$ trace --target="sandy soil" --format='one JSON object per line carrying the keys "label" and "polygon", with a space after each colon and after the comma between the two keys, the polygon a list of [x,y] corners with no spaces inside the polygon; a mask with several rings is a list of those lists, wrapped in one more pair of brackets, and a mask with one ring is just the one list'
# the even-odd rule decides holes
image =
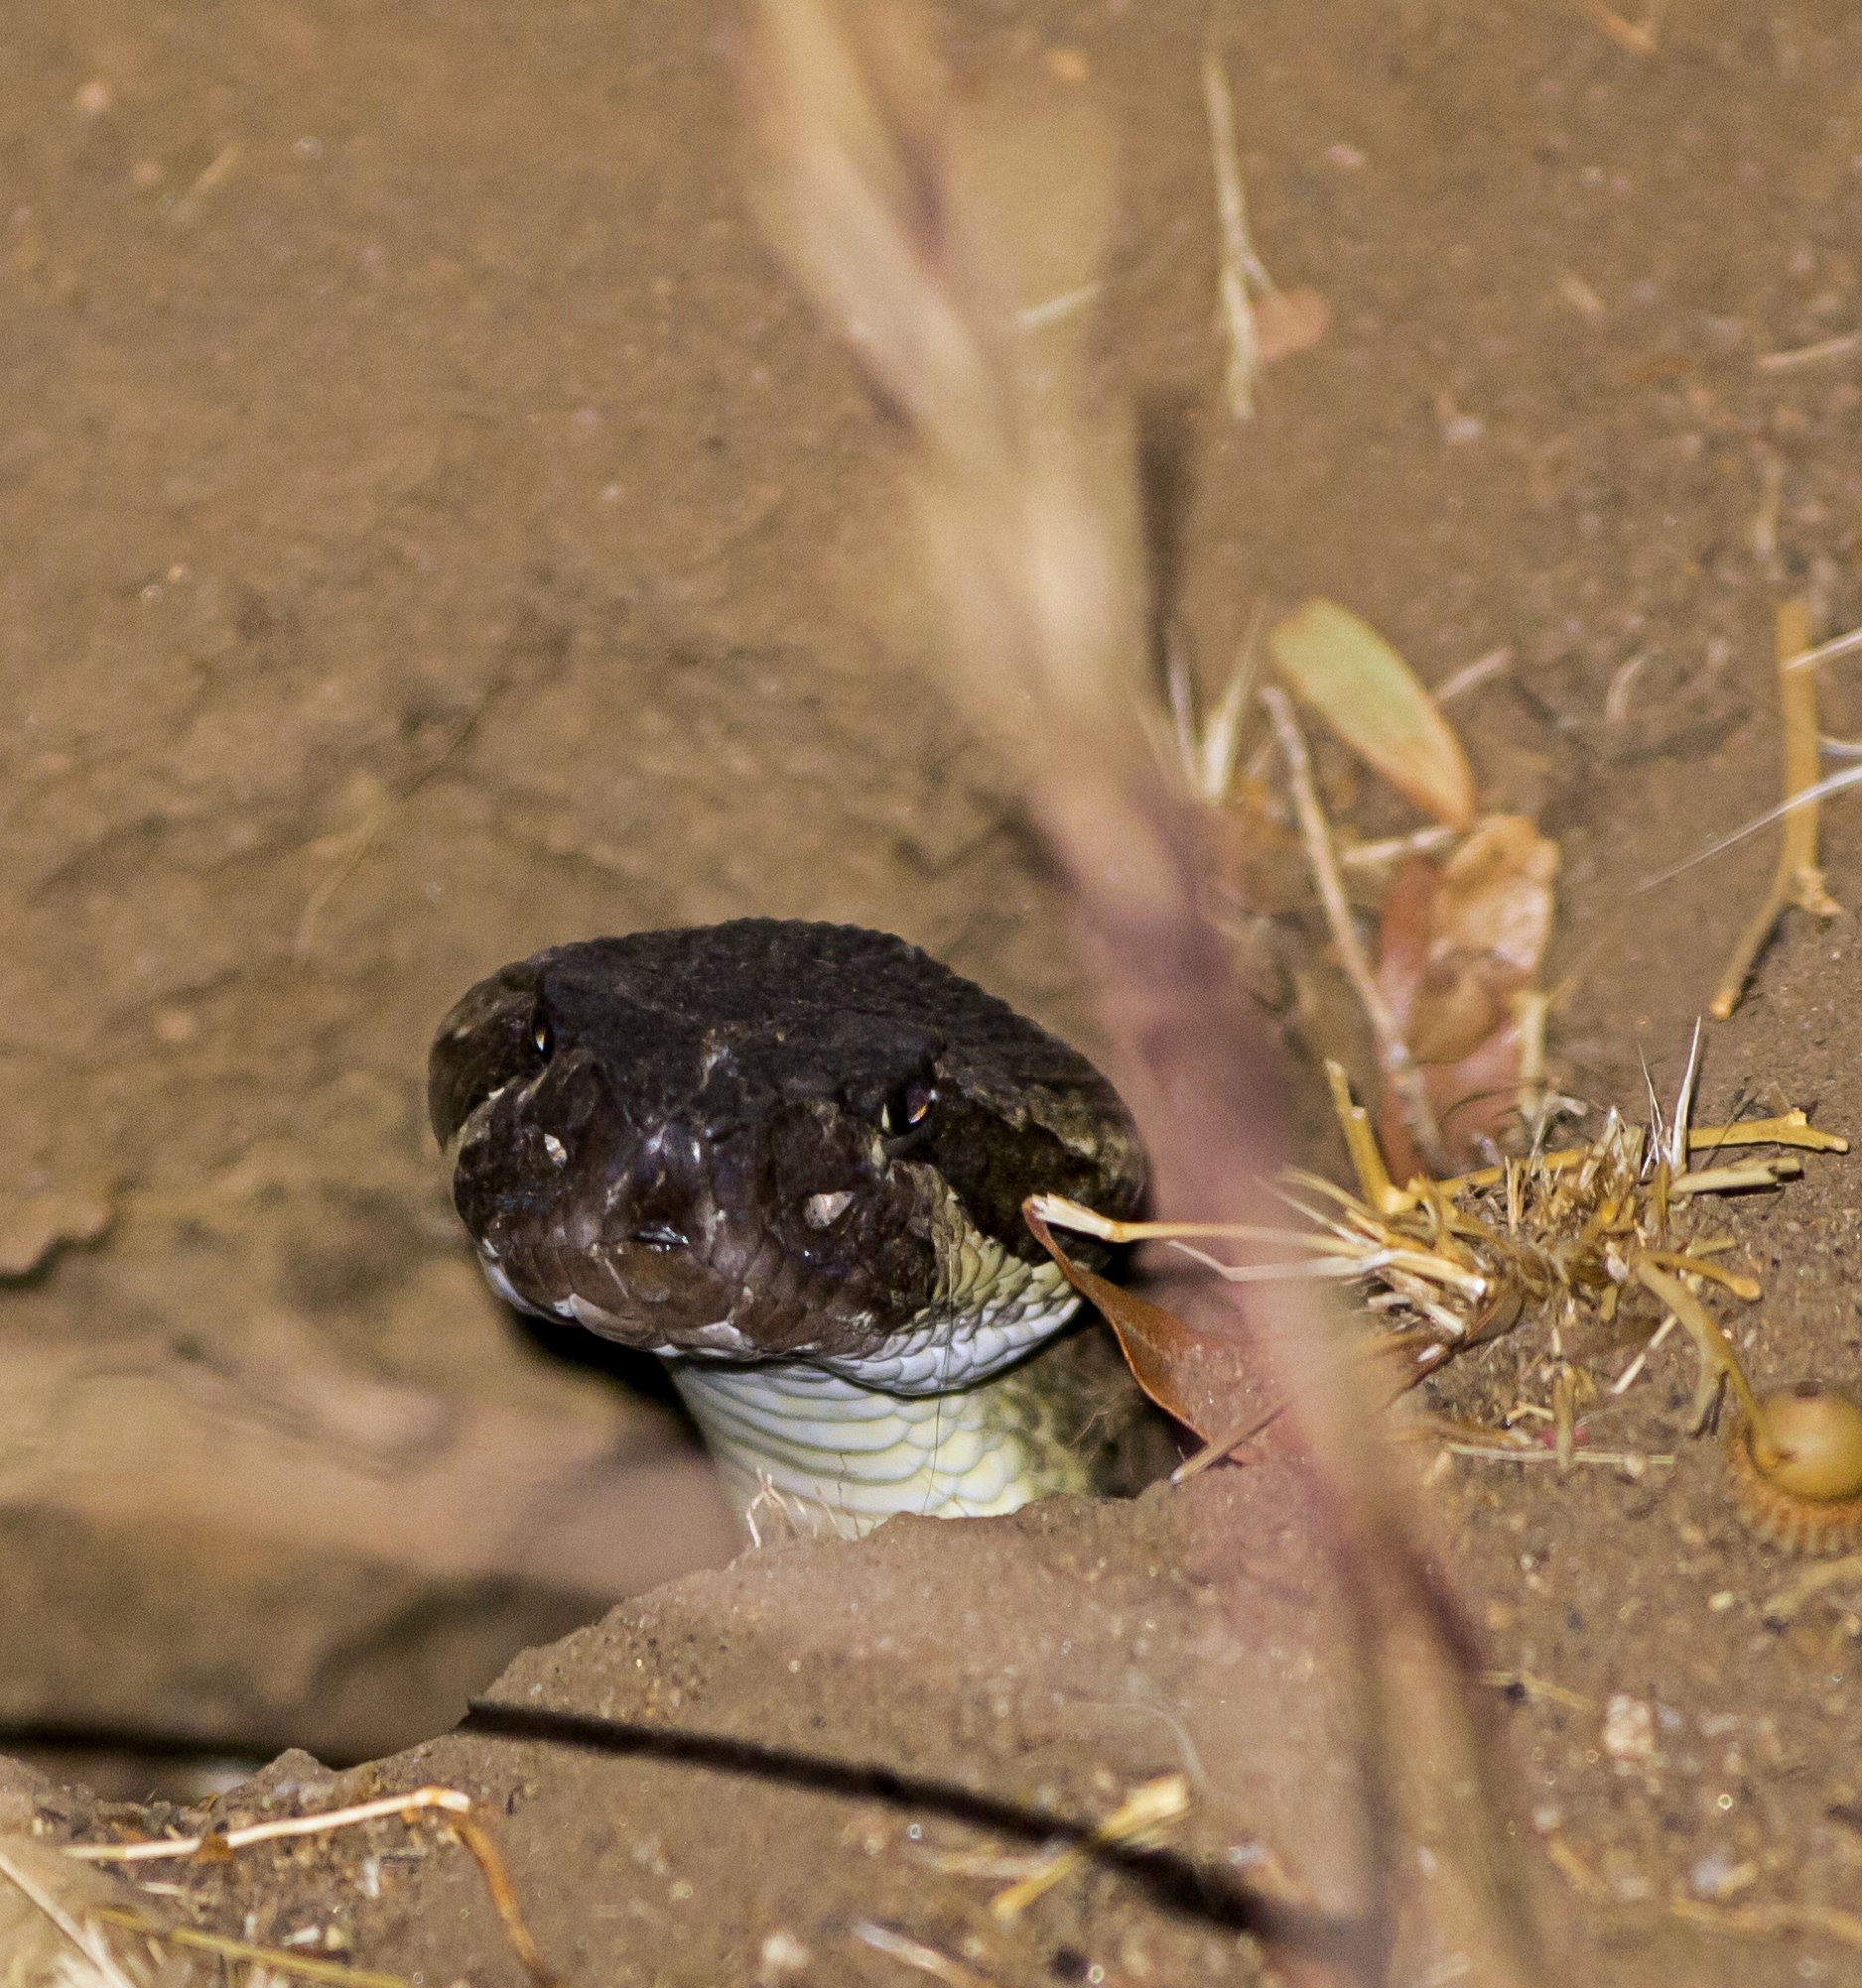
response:
{"label": "sandy soil", "polygon": [[[354,1762],[442,1733],[514,1654],[640,1596],[553,1649],[521,1657],[498,1693],[892,1768],[1077,1819],[1181,1765],[1198,1797],[1166,1869],[1098,1867],[1000,1929],[985,1911],[992,1883],[927,1853],[1027,1848],[1001,1816],[466,1732],[341,1780],[293,1753],[223,1808],[448,1779],[496,1803],[499,1831],[546,1949],[574,1982],[896,1981],[913,1977],[858,1936],[891,1925],[991,1981],[1250,1979],[1247,1895],[1184,1877],[1251,1876],[1264,1842],[1347,1905],[1357,1879],[1338,1847],[1324,1601],[1280,1561],[1273,1486],[1235,1473],[1123,1507],[1060,1503],[1009,1522],[896,1526],[862,1547],[794,1545],[718,1568],[731,1550],[682,1431],[662,1403],[522,1335],[479,1288],[423,1125],[422,1068],[434,1019],[470,978],[547,941],[741,911],[859,919],[905,932],[1090,1046],[1091,1003],[1068,956],[1063,911],[1002,772],[942,702],[888,442],[854,380],[759,245],[741,196],[725,7],[446,0],[417,10],[74,1],[0,23],[0,1739],[71,1778],[138,1795],[160,1754],[265,1758],[288,1743]],[[1578,8],[1313,0],[1248,8],[1018,5],[947,10],[949,45],[976,77],[1042,70],[1109,106],[1126,146],[1127,213],[1102,306],[1112,370],[1188,473],[1174,585],[1213,676],[1259,604],[1323,592],[1374,621],[1432,682],[1500,646],[1512,663],[1456,707],[1487,793],[1537,814],[1564,852],[1555,1039],[1572,1088],[1637,1103],[1641,1058],[1669,1090],[1748,902],[1773,861],[1763,838],[1655,890],[1636,887],[1776,798],[1775,601],[1807,596],[1824,630],[1862,621],[1857,463],[1862,19],[1838,0],[1704,0],[1671,11],[1639,56]],[[1593,1421],[1594,1438],[1675,1456],[1633,1485],[1605,1473],[1454,1463],[1435,1491],[1445,1558],[1500,1674],[1531,1681],[1501,1699],[1537,1859],[1589,1978],[1638,1983],[1862,1979],[1862,1955],[1825,1935],[1735,1941],[1682,1926],[1668,1902],[1853,1905],[1862,1872],[1862,1589],[1834,1589],[1781,1628],[1761,1605],[1789,1570],[1740,1531],[1711,1445],[1686,1434],[1692,1375],[1678,1355]],[[188,1880],[201,1922],[262,1940],[334,1924],[354,1960],[428,1981],[520,1979],[461,1853],[382,1824],[372,1838],[217,1866]],[[1862,1130],[1849,919],[1794,921],[1710,1045],[1708,1115],[1775,1094]],[[1756,1372],[1840,1378],[1862,1348],[1859,1163],[1820,1162],[1788,1193],[1730,1218],[1769,1299],[1741,1335]],[[1239,429],[1220,404],[1214,231],[1198,64],[1211,36],[1228,55],[1255,234],[1280,281],[1326,296],[1333,324],[1316,350],[1271,370]],[[1839,898],[1862,893],[1862,811],[1838,804],[1827,827]],[[1530,1348],[1508,1348],[1458,1385],[1500,1408]],[[13,1783],[48,1815],[88,1824],[90,1799]],[[1832,681],[1831,731],[1862,730],[1862,696]]]}

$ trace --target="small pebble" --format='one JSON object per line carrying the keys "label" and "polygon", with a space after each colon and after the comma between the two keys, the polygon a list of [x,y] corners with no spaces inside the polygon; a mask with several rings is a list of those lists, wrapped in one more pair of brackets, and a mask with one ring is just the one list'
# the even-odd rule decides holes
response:
{"label": "small pebble", "polygon": [[770,1988],[787,1976],[800,1972],[811,1963],[810,1949],[794,1935],[784,1929],[778,1929],[764,1937],[760,1950],[759,1983]]}
{"label": "small pebble", "polygon": [[1690,1872],[1689,1887],[1696,1898],[1714,1901],[1726,1899],[1756,1880],[1759,1868],[1748,1859],[1736,1863],[1723,1850],[1711,1850],[1697,1858]]}
{"label": "small pebble", "polygon": [[1612,1758],[1623,1762],[1644,1761],[1651,1757],[1654,1749],[1654,1720],[1649,1703],[1618,1692],[1610,1698],[1606,1708],[1601,1737],[1602,1748]]}

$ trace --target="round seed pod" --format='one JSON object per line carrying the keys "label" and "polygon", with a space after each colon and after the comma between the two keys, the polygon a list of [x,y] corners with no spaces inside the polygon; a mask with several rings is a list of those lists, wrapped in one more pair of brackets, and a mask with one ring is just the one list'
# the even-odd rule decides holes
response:
{"label": "round seed pod", "polygon": [[1743,1522],[1759,1537],[1792,1554],[1812,1554],[1851,1549],[1862,1539],[1862,1406],[1813,1382],[1760,1399],[1757,1418],[1736,1423],[1728,1439],[1735,1503]]}

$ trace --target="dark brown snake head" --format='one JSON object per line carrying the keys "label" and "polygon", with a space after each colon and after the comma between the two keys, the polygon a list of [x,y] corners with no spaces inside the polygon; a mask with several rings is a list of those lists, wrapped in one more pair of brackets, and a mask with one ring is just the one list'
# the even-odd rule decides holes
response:
{"label": "dark brown snake head", "polygon": [[1113,1089],[1085,1059],[990,995],[896,937],[843,925],[746,920],[565,945],[504,968],[470,990],[442,1022],[430,1057],[429,1108],[436,1135],[454,1156],[454,1202],[496,1289],[525,1310],[570,1319],[633,1347],[743,1359],[790,1355],[863,1360],[939,1313],[977,1302],[972,1260],[1027,1264],[1042,1258],[1019,1214],[1029,1192],[1066,1194],[1112,1216],[1136,1212],[1145,1169],[1134,1122]]}

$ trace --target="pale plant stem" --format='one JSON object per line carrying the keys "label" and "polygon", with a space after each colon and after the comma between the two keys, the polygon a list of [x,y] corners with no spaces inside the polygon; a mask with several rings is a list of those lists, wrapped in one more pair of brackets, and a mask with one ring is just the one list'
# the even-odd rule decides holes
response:
{"label": "pale plant stem", "polygon": [[[136,1988],[136,1984],[109,1951],[99,1928],[76,1921],[59,1901],[26,1870],[0,1850],[0,1872],[90,1965],[97,1988]],[[82,1980],[83,1976],[67,1966],[65,1979]]]}
{"label": "pale plant stem", "polygon": [[1213,50],[1206,53],[1201,77],[1209,128],[1220,244],[1218,297],[1230,351],[1225,384],[1231,416],[1240,423],[1253,419],[1253,385],[1261,363],[1259,341],[1250,293],[1250,283],[1268,293],[1274,288],[1250,240],[1237,148],[1232,97],[1221,60]]}
{"label": "pale plant stem", "polygon": [[[1756,960],[1783,911],[1793,904],[1823,919],[1841,910],[1825,890],[1818,858],[1818,819],[1815,805],[1805,805],[1785,815],[1779,862],[1769,892],[1742,934],[1708,1009],[1713,1018],[1724,1021],[1734,1012]],[[1777,609],[1776,637],[1783,727],[1784,787],[1787,800],[1800,800],[1818,785],[1818,733],[1814,674],[1792,667],[1796,658],[1810,651],[1810,615],[1802,601],[1787,601]]]}
{"label": "pale plant stem", "polygon": [[1379,987],[1352,916],[1329,828],[1314,782],[1309,753],[1287,693],[1274,684],[1263,686],[1259,695],[1271,720],[1286,767],[1308,861],[1340,961],[1373,1030],[1381,1069],[1402,1101],[1406,1125],[1426,1163],[1438,1174],[1446,1172],[1440,1135],[1410,1049]]}

